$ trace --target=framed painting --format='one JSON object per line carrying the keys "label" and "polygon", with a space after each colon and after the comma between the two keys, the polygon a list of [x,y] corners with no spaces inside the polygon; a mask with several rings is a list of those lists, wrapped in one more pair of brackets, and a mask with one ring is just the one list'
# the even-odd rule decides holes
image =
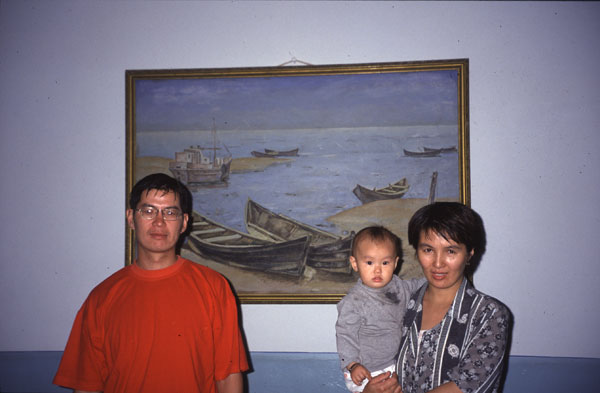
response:
{"label": "framed painting", "polygon": [[[407,240],[407,222],[418,208],[435,200],[459,201],[469,205],[468,59],[434,61],[279,67],[126,71],[126,188],[129,193],[134,183],[149,173],[164,172],[186,183],[193,196],[193,225],[180,251],[186,259],[211,267],[228,278],[242,303],[336,303],[358,279],[348,262],[353,234],[367,225],[384,225],[402,240],[402,263],[398,273],[403,278],[421,276],[421,271]],[[135,244],[132,231],[126,230],[126,265],[135,259]]]}

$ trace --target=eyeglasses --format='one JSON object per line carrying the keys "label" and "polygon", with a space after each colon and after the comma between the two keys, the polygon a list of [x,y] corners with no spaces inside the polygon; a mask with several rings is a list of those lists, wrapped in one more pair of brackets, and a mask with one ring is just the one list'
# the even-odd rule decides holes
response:
{"label": "eyeglasses", "polygon": [[155,207],[151,206],[146,206],[135,210],[140,213],[141,217],[147,220],[151,220],[155,219],[160,211],[162,212],[162,216],[163,220],[168,221],[174,221],[179,219],[182,215],[180,209],[172,207],[167,208],[159,210]]}

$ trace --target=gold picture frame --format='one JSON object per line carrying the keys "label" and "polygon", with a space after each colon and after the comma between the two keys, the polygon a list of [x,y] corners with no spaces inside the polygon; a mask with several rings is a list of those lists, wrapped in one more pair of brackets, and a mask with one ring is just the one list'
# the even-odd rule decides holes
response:
{"label": "gold picture frame", "polygon": [[[400,277],[418,277],[421,273],[406,238],[406,224],[416,209],[432,200],[454,200],[470,205],[468,78],[468,59],[381,63],[206,69],[126,70],[126,197],[136,181],[151,172],[163,172],[187,182],[194,196],[194,227],[180,253],[185,257],[207,265],[227,277],[242,303],[336,303],[356,281],[347,261],[352,235],[366,225],[385,225],[402,239],[403,259]],[[135,260],[134,234],[126,228],[126,265]]]}

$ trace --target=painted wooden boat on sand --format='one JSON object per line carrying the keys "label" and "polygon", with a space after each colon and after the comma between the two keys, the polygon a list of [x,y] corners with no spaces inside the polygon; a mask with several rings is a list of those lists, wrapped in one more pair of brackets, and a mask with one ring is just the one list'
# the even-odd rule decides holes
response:
{"label": "painted wooden boat on sand", "polygon": [[305,269],[309,244],[311,240],[311,236],[304,236],[288,241],[273,241],[251,235],[226,226],[216,222],[194,211],[192,229],[188,237],[187,246],[194,252],[204,257],[227,265],[266,272],[283,274],[301,277]]}
{"label": "painted wooden boat on sand", "polygon": [[353,191],[355,195],[363,204],[379,200],[397,199],[403,197],[408,191],[410,187],[407,183],[407,178],[403,178],[397,182],[378,189],[370,189],[357,184]]}
{"label": "painted wooden boat on sand", "polygon": [[345,237],[339,236],[301,222],[287,216],[273,212],[248,198],[245,211],[245,219],[247,231],[255,236],[276,241],[283,241],[296,239],[308,236],[311,238],[307,259],[307,265],[316,269],[336,273],[351,273],[351,267],[349,263],[353,234]]}

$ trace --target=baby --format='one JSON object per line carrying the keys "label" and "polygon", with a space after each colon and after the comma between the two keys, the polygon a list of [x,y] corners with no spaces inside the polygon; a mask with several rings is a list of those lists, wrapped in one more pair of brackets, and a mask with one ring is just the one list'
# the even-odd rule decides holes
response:
{"label": "baby", "polygon": [[394,372],[400,343],[402,322],[411,293],[423,285],[425,279],[402,280],[394,273],[398,263],[401,250],[399,238],[383,226],[371,226],[363,229],[357,233],[353,241],[350,262],[354,271],[358,272],[360,278],[343,299],[337,304],[338,314],[336,325],[336,342],[346,385],[351,392],[361,392],[371,377],[389,371]]}

